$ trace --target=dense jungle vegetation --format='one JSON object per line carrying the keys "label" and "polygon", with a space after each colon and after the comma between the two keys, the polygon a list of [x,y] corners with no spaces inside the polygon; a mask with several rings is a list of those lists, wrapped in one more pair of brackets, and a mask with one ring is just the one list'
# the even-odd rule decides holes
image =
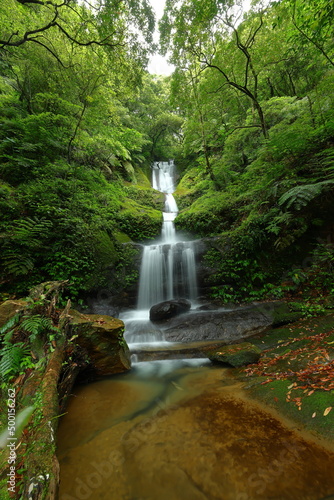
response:
{"label": "dense jungle vegetation", "polygon": [[[334,148],[334,3],[328,0],[254,1],[246,11],[241,0],[167,0],[164,15],[159,23],[161,51],[176,68],[172,76],[151,75],[146,68],[150,55],[159,50],[154,40],[155,19],[149,0],[0,0],[0,304],[5,312],[0,319],[0,388],[15,387],[20,414],[17,422],[19,434],[33,414],[19,451],[17,489],[26,499],[32,482],[41,477],[56,485],[53,433],[48,430],[58,425],[60,385],[67,395],[79,371],[90,361],[69,327],[70,298],[76,307],[102,289],[117,297],[137,285],[139,248],[133,244],[154,239],[161,233],[163,196],[150,187],[152,161],[175,159],[179,178],[175,195],[180,211],[176,221],[177,228],[207,242],[200,266],[208,269],[206,286],[211,299],[220,303],[288,298],[294,307],[308,316],[334,306]],[[34,498],[39,500],[46,497],[38,483]],[[0,487],[4,490],[8,478],[2,473]],[[5,301],[27,296],[33,288],[27,301]],[[0,403],[5,408],[6,390]],[[10,499],[7,489],[2,498]],[[123,337],[118,340],[124,350]]]}
{"label": "dense jungle vegetation", "polygon": [[329,299],[334,291],[333,265],[334,111],[333,4],[327,0],[262,2],[254,1],[249,11],[242,11],[242,2],[229,0],[167,0],[160,26],[160,49],[177,68],[171,77],[151,76],[145,69],[149,55],[157,49],[153,42],[154,16],[147,0],[100,0],[96,2],[27,0],[2,0],[0,8],[0,102],[1,111],[0,178],[0,290],[2,298],[25,295],[32,286],[47,280],[70,280],[72,298],[79,300],[87,293],[102,286],[120,289],[138,278],[131,264],[133,249],[122,243],[155,238],[161,229],[161,196],[149,187],[151,161],[175,158],[181,176],[176,195],[180,210],[176,226],[198,237],[214,237],[214,244],[204,259],[215,271],[210,280],[212,296],[227,301],[273,298],[302,293],[313,302],[314,309],[323,307],[323,297]]}

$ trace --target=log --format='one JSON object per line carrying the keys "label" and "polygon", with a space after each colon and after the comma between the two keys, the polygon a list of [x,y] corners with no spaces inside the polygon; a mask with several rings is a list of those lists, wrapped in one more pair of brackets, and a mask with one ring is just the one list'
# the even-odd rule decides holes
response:
{"label": "log", "polygon": [[39,402],[33,415],[32,422],[29,427],[29,432],[25,439],[26,441],[26,455],[24,463],[26,470],[23,480],[23,498],[30,500],[56,500],[58,494],[59,476],[59,464],[55,453],[56,447],[56,432],[58,424],[59,409],[58,392],[58,382],[62,370],[62,366],[65,356],[64,344],[66,339],[61,339],[55,349],[51,354],[39,387],[36,393],[35,401]]}

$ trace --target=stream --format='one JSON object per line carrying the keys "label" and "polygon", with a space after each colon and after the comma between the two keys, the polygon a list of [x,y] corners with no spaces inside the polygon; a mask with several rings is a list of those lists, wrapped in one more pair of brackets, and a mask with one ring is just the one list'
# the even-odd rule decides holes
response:
{"label": "stream", "polygon": [[[321,500],[334,494],[334,450],[258,403],[248,398],[242,384],[231,377],[230,369],[214,366],[206,359],[165,359],[154,361],[137,362],[137,354],[133,354],[132,368],[130,372],[75,388],[66,413],[60,423],[58,437],[58,456],[61,468],[59,500]],[[197,306],[196,259],[196,241],[182,241],[175,231],[174,222],[178,210],[173,194],[175,187],[175,168],[173,162],[154,163],[152,174],[152,186],[164,193],[166,198],[161,236],[158,241],[144,247],[141,267],[137,309],[123,313],[121,317],[125,324],[125,338],[131,350],[137,353],[144,347],[165,351],[174,345],[165,341],[163,331],[149,320],[149,307],[159,302],[176,298],[186,298],[191,301],[193,311]]]}

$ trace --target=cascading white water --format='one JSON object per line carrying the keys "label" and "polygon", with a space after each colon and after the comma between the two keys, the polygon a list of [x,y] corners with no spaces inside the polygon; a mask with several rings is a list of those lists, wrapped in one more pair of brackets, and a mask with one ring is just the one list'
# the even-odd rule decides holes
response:
{"label": "cascading white water", "polygon": [[126,323],[126,331],[125,338],[128,343],[144,343],[163,340],[163,336],[159,329],[149,322],[149,310],[153,305],[163,301],[178,298],[187,298],[193,301],[197,298],[197,287],[195,253],[194,243],[190,241],[180,241],[175,229],[174,221],[178,213],[178,208],[173,193],[175,189],[175,166],[173,161],[167,162],[155,162],[152,169],[152,187],[165,194],[165,200],[162,229],[160,240],[153,244],[144,246],[141,265],[137,307],[137,311],[126,315],[122,318]]}
{"label": "cascading white water", "polygon": [[166,195],[163,216],[163,222],[160,242],[145,247],[143,252],[138,297],[138,309],[147,309],[159,302],[177,297],[188,298],[192,300],[196,299],[197,291],[196,268],[194,246],[192,242],[185,242],[179,241],[174,224],[178,209],[175,199],[172,193],[175,189],[175,168],[173,162],[157,162],[153,165],[152,186]]}

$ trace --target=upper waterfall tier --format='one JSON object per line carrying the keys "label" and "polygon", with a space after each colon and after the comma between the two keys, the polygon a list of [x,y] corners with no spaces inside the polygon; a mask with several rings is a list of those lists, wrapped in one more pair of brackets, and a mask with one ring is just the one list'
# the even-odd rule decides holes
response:
{"label": "upper waterfall tier", "polygon": [[163,222],[160,241],[144,247],[140,272],[138,300],[138,310],[144,310],[159,302],[179,297],[195,300],[197,296],[196,268],[194,246],[193,242],[181,242],[175,230],[174,221],[179,210],[173,195],[175,188],[175,169],[174,162],[155,162],[152,169],[152,187],[165,194],[165,203],[163,215]]}
{"label": "upper waterfall tier", "polygon": [[157,190],[163,193],[168,194],[172,194],[175,190],[175,170],[174,161],[168,162],[156,162],[153,164],[152,177],[152,187]]}

